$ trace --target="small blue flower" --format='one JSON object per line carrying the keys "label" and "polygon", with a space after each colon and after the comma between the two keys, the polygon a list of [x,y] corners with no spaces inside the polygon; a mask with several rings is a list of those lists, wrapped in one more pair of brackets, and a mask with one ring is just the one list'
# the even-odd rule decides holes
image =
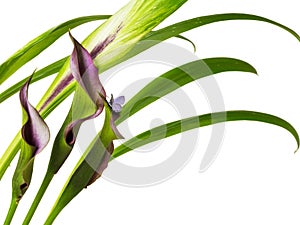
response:
{"label": "small blue flower", "polygon": [[113,111],[118,113],[121,112],[122,108],[122,106],[125,102],[125,98],[124,96],[120,96],[114,99],[113,95],[111,93],[111,98],[109,104]]}

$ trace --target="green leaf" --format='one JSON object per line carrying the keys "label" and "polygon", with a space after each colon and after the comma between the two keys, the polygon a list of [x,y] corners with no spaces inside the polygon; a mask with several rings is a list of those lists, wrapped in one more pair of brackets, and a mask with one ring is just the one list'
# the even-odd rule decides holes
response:
{"label": "green leaf", "polygon": [[284,120],[278,117],[268,114],[258,112],[248,111],[228,111],[226,112],[220,112],[208,114],[192,117],[186,119],[180,120],[163,125],[144,132],[129,140],[124,143],[116,148],[112,156],[112,159],[116,158],[132,150],[140,147],[149,143],[181,133],[189,130],[197,128],[215,124],[230,121],[241,121],[241,120],[262,122],[271,124],[279,126],[285,129],[291,133],[295,139],[297,143],[297,150],[299,147],[299,136],[296,130],[291,124]]}
{"label": "green leaf", "polygon": [[264,17],[249,14],[235,13],[228,13],[224,14],[218,14],[198,17],[180,22],[167,27],[161,29],[153,33],[148,34],[144,39],[155,40],[160,40],[158,41],[164,40],[195,28],[205,25],[217,22],[233,20],[252,20],[266,22],[272,24],[281,28],[285,30],[294,36],[299,41],[300,41],[300,37],[296,32],[289,28],[279,23]]}
{"label": "green leaf", "polygon": [[213,23],[234,20],[250,20],[266,22],[272,24],[281,28],[285,30],[291,34],[300,42],[300,36],[296,32],[289,28],[281,24],[269,19],[255,15],[234,13],[230,13],[226,14],[220,14],[204,16],[198,17],[180,22],[150,33],[141,40],[142,44],[138,44],[120,61],[123,61],[132,57],[163,41],[176,36],[190,30],[206,25]]}
{"label": "green leaf", "polygon": [[201,78],[215,74],[228,71],[235,71],[248,72],[252,73],[257,74],[256,70],[249,64],[243,61],[237,59],[229,58],[209,58],[188,63],[184,65],[169,71],[166,73],[156,78],[146,86],[126,103],[123,108],[120,116],[116,123],[119,124],[134,114],[153,102],[164,96],[189,83]]}
{"label": "green leaf", "polygon": [[91,16],[81,17],[67,21],[62,24],[52,28],[31,41],[13,55],[3,63],[0,67],[0,84],[4,82],[7,79],[15,72],[24,65],[38,55],[56,41],[60,37],[71,29],[88,22],[99,20],[108,19],[111,15],[97,15],[95,16]]}
{"label": "green leaf", "polygon": [[[37,82],[38,81],[49,76],[59,72],[59,71],[67,60],[67,57],[66,57],[55,62],[40,70],[35,72],[34,76],[31,80],[31,83]],[[19,91],[23,84],[28,80],[30,76],[29,76],[24,79],[18,82],[4,91],[0,94],[0,103],[1,103]]]}

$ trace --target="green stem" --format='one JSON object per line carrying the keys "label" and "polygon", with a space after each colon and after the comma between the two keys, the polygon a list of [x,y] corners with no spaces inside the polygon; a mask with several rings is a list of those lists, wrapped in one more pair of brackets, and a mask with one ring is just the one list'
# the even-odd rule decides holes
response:
{"label": "green stem", "polygon": [[[67,198],[69,197],[65,195],[63,197],[63,192],[64,192],[66,185],[67,187],[68,181],[63,189],[61,193],[59,198],[58,198],[46,220],[44,224],[45,225],[52,225],[54,221],[63,209],[70,201],[71,200]],[[71,194],[72,196],[72,193]]]}
{"label": "green stem", "polygon": [[11,202],[10,207],[5,220],[4,225],[10,225],[16,210],[18,206],[18,202],[17,201],[13,196]]}
{"label": "green stem", "polygon": [[38,206],[46,191],[50,183],[54,176],[54,174],[48,171],[47,172],[41,185],[37,194],[36,195],[34,200],[23,222],[23,225],[28,225],[30,222]]}

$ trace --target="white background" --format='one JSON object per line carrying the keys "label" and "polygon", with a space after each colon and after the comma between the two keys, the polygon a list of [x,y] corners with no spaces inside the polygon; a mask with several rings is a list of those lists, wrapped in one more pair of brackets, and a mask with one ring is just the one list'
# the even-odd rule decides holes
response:
{"label": "white background", "polygon": [[[173,178],[161,184],[145,188],[133,188],[120,186],[102,179],[81,193],[59,216],[54,224],[205,224],[287,224],[292,225],[300,223],[299,205],[300,199],[300,156],[292,154],[297,146],[291,135],[283,129],[269,125],[252,122],[235,122],[226,125],[226,134],[220,154],[214,164],[205,173],[199,173],[199,166],[210,132],[209,128],[202,129],[198,150],[185,168]],[[258,71],[259,77],[244,73],[225,73],[216,77],[223,93],[227,110],[244,109],[270,113],[284,118],[300,130],[300,111],[299,105],[300,46],[297,40],[286,31],[266,23],[249,21],[234,21],[209,25],[186,33],[198,46],[197,56],[201,58],[224,56],[242,59],[252,64]],[[112,14],[125,4],[128,0],[44,1],[29,0],[25,1],[10,0],[0,2],[0,23],[1,27],[0,46],[0,62],[2,62],[27,42],[49,28],[62,22],[75,17],[96,14]],[[223,1],[213,0],[207,1],[191,0],[159,26],[162,27],[182,20],[204,15],[233,12],[241,12],[259,15],[272,19],[288,26],[300,33],[299,23],[300,19],[299,8],[296,0],[275,1],[259,0],[231,0]],[[0,153],[3,153],[21,124],[21,114],[17,95],[0,105]],[[0,87],[1,91],[17,80],[30,74],[35,68],[39,68],[71,52],[72,46],[67,36],[64,37],[39,57],[26,66]],[[79,157],[79,151],[74,151],[46,194],[31,224],[42,224],[55,200],[66,178]],[[32,185],[21,202],[12,224],[20,224],[44,174],[51,149],[51,144],[37,157]],[[162,112],[153,104],[150,110],[145,109],[130,121],[133,134],[148,129],[155,109],[159,112],[155,116],[166,122],[171,121],[167,113]],[[11,192],[11,179],[16,163],[16,159],[0,182],[0,223],[4,220],[10,200]],[[70,98],[46,120],[52,131],[57,131],[70,103]],[[185,91],[192,97],[199,114],[209,112],[204,98],[192,92],[195,88],[191,84]],[[31,86],[30,91],[30,101],[36,103],[53,77]],[[95,22],[73,31],[80,41],[100,23]],[[157,76],[169,68],[156,66],[154,70],[147,70],[147,76]],[[191,46],[179,39],[170,41],[192,51]],[[123,74],[128,79],[135,79],[146,72],[140,67],[135,76]],[[166,141],[170,149],[176,141],[176,137]],[[123,161],[133,162],[129,153]],[[142,155],[147,164],[147,154]],[[121,88],[122,82],[114,85]],[[164,150],[158,147],[157,152]],[[144,123],[136,122],[143,119]]]}

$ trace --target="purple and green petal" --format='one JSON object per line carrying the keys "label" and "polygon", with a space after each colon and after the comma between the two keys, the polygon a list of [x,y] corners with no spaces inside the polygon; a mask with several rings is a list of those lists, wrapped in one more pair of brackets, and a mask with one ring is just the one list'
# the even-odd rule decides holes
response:
{"label": "purple and green petal", "polygon": [[91,99],[96,105],[100,104],[103,109],[103,103],[102,98],[98,95],[106,96],[105,91],[99,79],[98,70],[94,64],[92,56],[90,54],[70,33],[70,37],[74,45],[74,49],[71,58],[70,66],[71,70],[73,76],[76,80],[87,93]]}
{"label": "purple and green petal", "polygon": [[92,58],[90,54],[70,33],[70,37],[74,45],[74,49],[71,56],[70,65],[72,75],[77,82],[77,85],[72,105],[68,114],[55,140],[49,166],[49,170],[55,174],[60,168],[72,150],[78,134],[80,127],[85,121],[93,119],[100,115],[104,108],[104,103],[103,98],[106,98],[106,93],[99,79],[98,70],[95,66]]}
{"label": "purple and green petal", "polygon": [[22,128],[21,132],[23,139],[21,146],[21,150],[19,159],[16,170],[13,177],[13,187],[14,197],[19,201],[22,197],[26,191],[30,184],[32,173],[33,167],[34,157],[44,149],[48,143],[50,138],[50,132],[48,127],[35,108],[29,103],[28,98],[28,89],[31,78],[29,79],[20,90],[20,101],[22,106],[25,123]]}

